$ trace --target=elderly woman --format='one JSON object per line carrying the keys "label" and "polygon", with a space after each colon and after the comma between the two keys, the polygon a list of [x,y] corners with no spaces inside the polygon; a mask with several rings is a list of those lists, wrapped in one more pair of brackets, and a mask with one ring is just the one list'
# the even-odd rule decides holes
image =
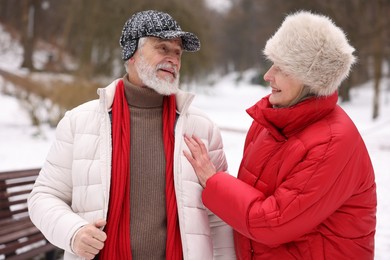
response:
{"label": "elderly woman", "polygon": [[246,111],[254,120],[246,138],[243,155],[237,179],[224,172],[217,172],[208,158],[206,148],[201,139],[195,136],[184,136],[188,149],[184,154],[192,165],[204,189],[202,196],[204,205],[234,228],[236,253],[239,259],[374,259],[374,238],[376,222],[376,187],[373,168],[365,145],[353,122],[338,104],[337,88],[348,75],[352,65],[355,61],[354,52],[342,30],[327,17],[302,11],[288,16],[278,30],[267,42],[264,53],[273,64],[264,76],[272,88],[272,92]]}

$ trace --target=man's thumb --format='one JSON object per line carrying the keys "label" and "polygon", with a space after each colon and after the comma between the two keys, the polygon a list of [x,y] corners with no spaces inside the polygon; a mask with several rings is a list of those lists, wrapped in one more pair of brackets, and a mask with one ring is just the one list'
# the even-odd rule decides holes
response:
{"label": "man's thumb", "polygon": [[94,225],[96,226],[94,227],[100,228],[106,225],[106,220],[104,219],[97,219],[99,220],[95,221]]}

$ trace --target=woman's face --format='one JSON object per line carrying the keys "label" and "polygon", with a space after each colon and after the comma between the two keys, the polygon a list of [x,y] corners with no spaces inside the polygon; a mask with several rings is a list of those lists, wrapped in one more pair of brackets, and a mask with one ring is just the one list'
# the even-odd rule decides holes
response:
{"label": "woman's face", "polygon": [[272,92],[269,98],[269,102],[276,107],[288,107],[300,94],[303,89],[303,83],[289,75],[285,73],[277,66],[273,65],[264,75],[264,80],[270,83],[270,87],[272,88]]}

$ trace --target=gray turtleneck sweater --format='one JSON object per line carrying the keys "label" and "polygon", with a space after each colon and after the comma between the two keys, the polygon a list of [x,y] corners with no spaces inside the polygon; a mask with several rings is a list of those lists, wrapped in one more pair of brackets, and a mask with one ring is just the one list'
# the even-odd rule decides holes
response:
{"label": "gray turtleneck sweater", "polygon": [[125,89],[125,93],[130,112],[130,141],[131,145],[130,152],[130,214],[131,218],[130,222],[131,244],[132,256],[134,260],[165,259],[166,239],[166,218],[165,179],[166,165],[162,131],[162,112],[163,96],[149,88],[142,88],[134,86],[130,83],[125,75],[123,79]]}

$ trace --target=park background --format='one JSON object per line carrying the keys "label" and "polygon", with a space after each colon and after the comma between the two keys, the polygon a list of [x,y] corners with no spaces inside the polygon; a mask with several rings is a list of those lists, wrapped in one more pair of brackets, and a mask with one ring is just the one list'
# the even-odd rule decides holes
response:
{"label": "park background", "polygon": [[339,103],[352,118],[365,140],[375,168],[378,191],[378,217],[375,260],[390,259],[390,188],[390,81],[389,77],[390,41],[390,1],[386,0],[331,0],[327,1],[317,0],[220,0],[216,1],[188,0],[110,0],[0,0],[0,171],[20,170],[41,167],[54,137],[54,129],[59,120],[67,110],[83,102],[97,97],[96,89],[123,75],[123,62],[120,58],[119,38],[124,23],[133,12],[148,9],[167,11],[179,22],[183,30],[196,33],[203,44],[199,53],[185,53],[182,60],[181,89],[196,93],[194,104],[204,110],[221,128],[230,171],[235,176],[240,161],[245,134],[252,120],[244,111],[271,90],[261,78],[269,65],[261,53],[266,41],[280,25],[286,14],[304,9],[330,16],[346,33],[355,49],[358,61],[348,79],[341,85]]}

